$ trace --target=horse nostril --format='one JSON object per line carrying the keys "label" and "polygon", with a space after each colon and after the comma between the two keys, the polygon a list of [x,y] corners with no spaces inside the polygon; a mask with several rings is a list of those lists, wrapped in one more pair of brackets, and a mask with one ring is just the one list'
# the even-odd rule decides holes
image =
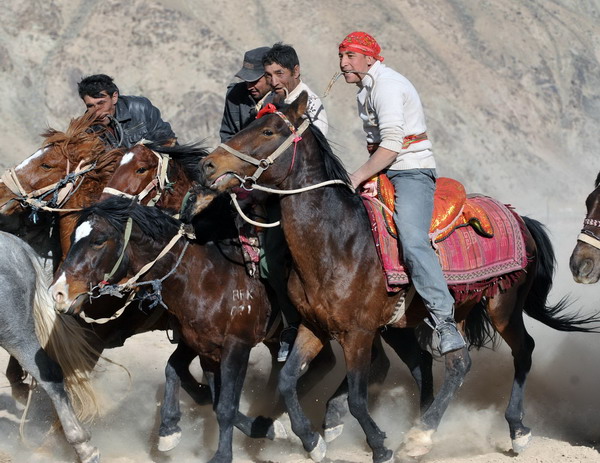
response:
{"label": "horse nostril", "polygon": [[587,276],[592,272],[594,267],[593,262],[593,261],[589,259],[585,259],[581,265],[579,267],[579,274],[583,276]]}
{"label": "horse nostril", "polygon": [[208,176],[212,174],[215,170],[214,164],[209,160],[205,160],[203,164],[203,169],[205,176]]}

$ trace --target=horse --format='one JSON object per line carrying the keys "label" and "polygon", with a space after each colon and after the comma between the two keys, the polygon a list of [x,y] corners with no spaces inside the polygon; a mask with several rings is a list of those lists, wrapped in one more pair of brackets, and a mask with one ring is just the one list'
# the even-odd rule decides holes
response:
{"label": "horse", "polygon": [[[281,200],[281,225],[293,259],[293,271],[288,290],[303,319],[293,350],[280,374],[279,387],[289,414],[293,430],[314,461],[319,461],[325,456],[326,446],[321,436],[313,430],[295,394],[298,379],[306,367],[327,341],[333,338],[340,343],[345,356],[349,391],[348,399],[350,411],[362,427],[376,463],[392,462],[393,452],[384,445],[385,435],[369,415],[367,404],[367,378],[372,340],[378,330],[388,325],[399,327],[417,327],[427,316],[427,309],[416,295],[408,309],[398,314],[396,304],[407,296],[405,291],[389,293],[373,239],[369,219],[359,196],[349,188],[348,174],[323,137],[304,117],[308,95],[303,94],[287,108],[261,117],[206,157],[200,165],[204,185],[220,193],[240,187],[286,193]],[[515,371],[510,399],[505,413],[514,450],[521,451],[531,438],[531,431],[523,423],[523,404],[525,380],[531,366],[534,341],[523,324],[523,312],[553,328],[566,331],[593,331],[589,324],[598,320],[565,315],[564,311],[568,304],[564,299],[554,306],[546,305],[555,264],[553,250],[544,227],[532,218],[520,217],[528,259],[524,269],[502,277],[513,283],[499,292],[469,293],[456,304],[455,316],[462,329],[469,312],[484,305],[492,326],[508,344],[513,354]],[[427,454],[433,446],[432,437],[456,390],[460,387],[471,365],[468,352],[466,348],[444,355],[445,376],[438,395],[407,434],[400,457],[417,458]]]}
{"label": "horse", "polygon": [[[137,200],[142,204],[155,206],[172,215],[177,214],[188,191],[192,187],[198,161],[202,157],[207,155],[208,151],[199,144],[164,146],[144,140],[127,151],[103,191],[100,200],[107,199],[114,195]],[[180,440],[181,430],[178,424],[181,417],[179,402],[179,388],[183,377],[189,384],[193,379],[189,370],[189,364],[198,354],[183,342],[179,342],[176,351],[170,356],[165,369],[165,391],[160,413],[159,441],[158,450],[163,451],[172,450]],[[228,205],[224,204],[218,211],[218,220],[211,219],[210,216],[200,217],[195,229],[200,242],[221,241],[225,236],[228,240],[235,238],[238,232]],[[261,417],[252,419],[238,412],[235,425],[250,437],[275,437],[275,433],[271,430],[272,420]],[[276,351],[276,345],[270,338],[264,341],[271,351]],[[268,313],[267,308],[261,308],[263,313]]]}
{"label": "horse", "polygon": [[[265,338],[270,312],[266,289],[260,279],[248,278],[237,240],[204,241],[180,239],[183,233],[180,222],[156,208],[144,206],[125,198],[113,197],[84,209],[74,233],[70,250],[57,272],[51,288],[56,310],[65,313],[78,313],[81,299],[88,296],[89,288],[113,284],[120,285],[122,290],[144,291],[165,305],[177,321],[177,326],[183,341],[199,356],[213,396],[213,405],[219,425],[219,445],[211,463],[232,461],[232,429],[241,414],[238,410],[241,393],[251,349]],[[277,422],[270,421],[266,424],[272,438],[284,433],[283,427]],[[265,425],[258,420],[249,424],[250,428]],[[248,429],[250,436],[261,437],[253,434],[256,429]],[[144,285],[151,285],[153,289],[144,290]],[[143,275],[144,282],[136,282]],[[218,209],[213,212],[222,215]]]}
{"label": "horse", "polygon": [[49,396],[58,416],[67,441],[72,447],[81,463],[99,463],[100,457],[98,449],[90,443],[91,437],[80,422],[96,415],[97,407],[88,374],[94,366],[96,353],[86,340],[81,328],[71,317],[59,316],[53,311],[53,304],[48,291],[48,279],[42,258],[26,242],[11,234],[0,231],[0,252],[3,257],[0,261],[0,344],[38,383]]}
{"label": "horse", "polygon": [[586,200],[587,213],[584,222],[583,228],[578,236],[577,243],[570,258],[570,269],[574,279],[577,283],[590,284],[596,283],[600,278],[600,178],[600,173],[596,178],[594,190],[588,196]]}

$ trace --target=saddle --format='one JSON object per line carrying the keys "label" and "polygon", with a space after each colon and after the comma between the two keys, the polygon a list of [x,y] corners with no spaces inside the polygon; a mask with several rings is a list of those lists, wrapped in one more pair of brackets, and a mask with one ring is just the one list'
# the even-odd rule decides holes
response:
{"label": "saddle", "polygon": [[[463,185],[456,180],[450,178],[442,177],[437,179],[434,197],[434,209],[429,233],[432,243],[439,243],[445,239],[458,228],[471,225],[483,237],[492,237],[494,232],[492,224],[486,212],[475,202],[468,199]],[[394,239],[398,238],[395,224],[393,220],[394,204],[394,186],[385,174],[379,174],[368,181],[365,185],[377,192],[377,199],[381,204],[382,212],[388,232]]]}

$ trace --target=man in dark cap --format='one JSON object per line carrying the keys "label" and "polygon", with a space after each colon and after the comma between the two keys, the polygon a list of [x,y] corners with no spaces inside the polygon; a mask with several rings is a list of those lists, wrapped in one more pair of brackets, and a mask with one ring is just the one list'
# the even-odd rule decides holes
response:
{"label": "man in dark cap", "polygon": [[225,142],[255,119],[256,115],[262,106],[262,100],[270,91],[270,87],[266,82],[262,60],[270,47],[260,47],[245,52],[242,68],[236,75],[243,82],[233,83],[228,86],[220,132],[221,141]]}

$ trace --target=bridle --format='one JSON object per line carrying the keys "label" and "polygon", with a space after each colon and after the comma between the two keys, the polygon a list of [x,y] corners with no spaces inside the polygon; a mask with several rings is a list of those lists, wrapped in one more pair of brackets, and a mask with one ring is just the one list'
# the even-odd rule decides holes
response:
{"label": "bridle", "polygon": [[258,179],[293,143],[294,145],[294,152],[290,168],[290,172],[294,164],[298,141],[302,141],[302,135],[310,124],[310,120],[306,119],[303,122],[297,129],[294,126],[284,114],[275,109],[274,105],[266,105],[256,118],[258,118],[267,113],[272,113],[278,115],[285,123],[291,133],[277,149],[270,155],[266,158],[258,160],[231,147],[224,143],[219,144],[219,147],[224,149],[236,157],[258,167],[252,176],[242,177],[234,173],[231,174],[239,179],[243,188],[250,192]]}
{"label": "bridle", "polygon": [[[132,195],[111,187],[105,187],[103,193],[119,196],[129,199],[135,199],[140,203],[152,190],[156,189],[156,193],[150,200],[147,205],[150,206],[154,206],[157,204],[165,190],[171,187],[172,183],[168,180],[168,171],[169,163],[171,158],[166,154],[150,150],[157,158],[158,164],[156,175],[150,183],[137,195]],[[137,144],[145,145],[148,141],[142,140]]]}
{"label": "bridle", "polygon": [[[73,172],[69,172],[70,168],[70,164],[67,158],[67,168],[65,177],[54,183],[39,189],[33,191],[27,192],[23,187],[14,168],[10,168],[5,171],[0,178],[0,180],[15,196],[15,198],[11,198],[1,205],[0,209],[4,208],[10,201],[17,201],[24,207],[31,207],[35,213],[38,210],[70,212],[80,210],[78,209],[63,209],[62,207],[81,185],[83,181],[83,176],[97,167],[95,162],[83,165],[83,159]],[[44,199],[51,195],[51,199]]]}
{"label": "bridle", "polygon": [[[257,181],[260,176],[265,171],[294,143],[294,150],[287,176],[292,170],[294,165],[298,143],[302,140],[302,135],[306,130],[310,124],[310,120],[306,118],[297,129],[294,126],[285,115],[276,109],[274,105],[269,104],[262,109],[257,118],[262,117],[264,114],[271,113],[278,115],[285,123],[291,133],[277,149],[270,155],[266,158],[258,160],[231,147],[222,142],[219,146],[236,157],[258,167],[252,176],[242,177],[233,171],[228,173],[239,180],[242,188],[248,191],[257,190],[280,195],[287,195],[296,194],[335,184],[347,185],[352,190],[352,186],[341,180],[330,180],[309,186],[292,190],[282,190],[265,187],[258,184]],[[280,225],[280,221],[269,223],[258,222],[251,219],[246,215],[243,212],[237,201],[237,195],[231,191],[230,195],[233,203],[237,211],[244,220],[249,223],[256,226],[266,228],[272,228]]]}
{"label": "bridle", "polygon": [[[156,300],[150,308],[159,303],[166,309],[168,309],[162,300],[161,292],[162,282],[173,274],[181,262],[189,245],[189,240],[195,239],[194,231],[186,224],[182,224],[177,232],[157,256],[156,258],[142,266],[138,272],[124,283],[120,284],[110,284],[109,281],[117,272],[124,258],[130,240],[133,222],[132,218],[129,216],[125,227],[121,252],[111,271],[104,275],[104,279],[95,286],[90,285],[90,289],[86,294],[92,299],[100,297],[104,295],[109,295],[122,298],[127,295],[126,300],[122,307],[118,310],[110,317],[95,319],[87,316],[84,311],[79,312],[79,316],[87,323],[104,324],[121,316],[127,307],[133,300],[135,294],[134,289],[144,285],[151,285],[153,289]],[[175,246],[176,243],[183,237],[187,238],[182,250],[173,268],[165,275],[161,278],[153,280],[138,282],[139,279],[146,273]]]}

